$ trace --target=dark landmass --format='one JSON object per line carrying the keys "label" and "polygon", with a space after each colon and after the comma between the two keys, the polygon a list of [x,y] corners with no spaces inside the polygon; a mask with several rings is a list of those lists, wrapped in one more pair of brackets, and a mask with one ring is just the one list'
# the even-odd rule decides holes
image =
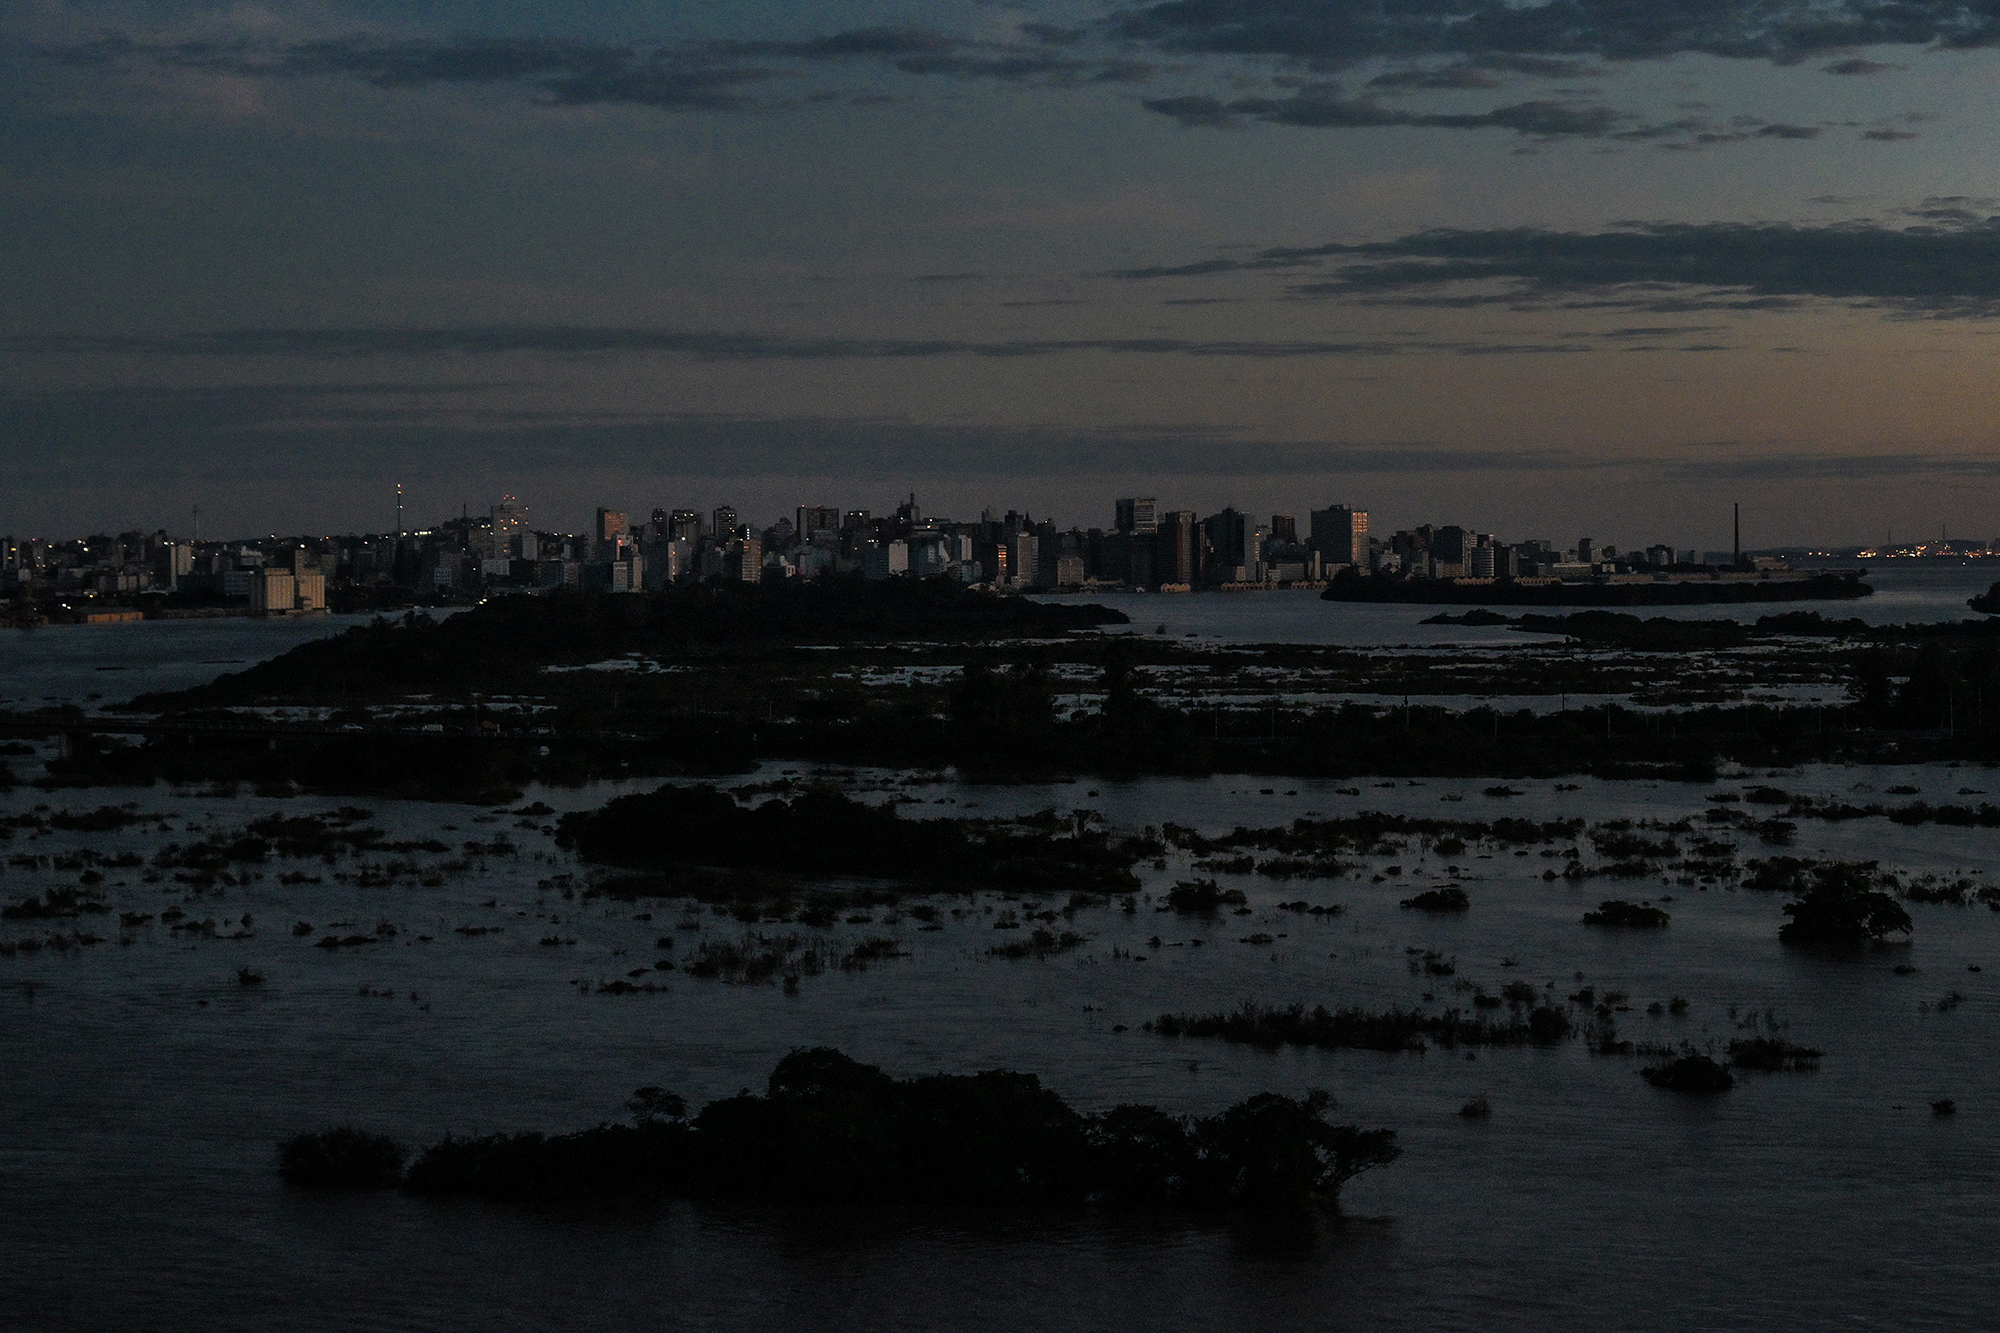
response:
{"label": "dark landmass", "polygon": [[1318,1091],[1299,1098],[1263,1093],[1209,1117],[1178,1116],[1147,1106],[1125,1105],[1097,1114],[1079,1113],[1032,1075],[1001,1070],[900,1080],[825,1048],[795,1051],[778,1063],[763,1095],[746,1093],[712,1102],[690,1118],[684,1100],[659,1088],[640,1089],[630,1101],[634,1122],[557,1135],[530,1133],[447,1139],[423,1151],[403,1174],[397,1145],[347,1128],[297,1136],[280,1146],[280,1169],[288,1181],[303,1186],[368,1189],[399,1183],[409,1194],[577,1203],[632,1203],[674,1198],[780,1202],[798,1205],[913,1204],[971,1207],[1072,1207],[1088,1204],[1150,1209],[1238,1210],[1297,1215],[1332,1209],[1348,1181],[1401,1155],[1393,1132],[1331,1123],[1332,1098]]}
{"label": "dark landmass", "polygon": [[1456,625],[1480,627],[1511,626],[1517,623],[1517,619],[1477,607],[1456,616],[1446,611],[1427,618],[1418,623],[1426,625]]}
{"label": "dark landmass", "polygon": [[1321,595],[1322,600],[1389,604],[1603,606],[1693,605],[1818,600],[1849,600],[1872,595],[1873,589],[1854,574],[1826,574],[1802,578],[1774,578],[1733,582],[1689,580],[1663,582],[1526,584],[1510,581],[1467,583],[1461,581],[1349,576],[1335,578]]}
{"label": "dark landmass", "polygon": [[1968,606],[1975,611],[1990,615],[2000,615],[2000,582],[1996,582],[1987,592],[1968,600]]}
{"label": "dark landmass", "polygon": [[[767,760],[930,768],[1001,780],[1225,773],[1307,777],[1454,776],[1523,779],[1571,775],[1709,781],[1725,762],[1765,768],[1812,762],[2000,761],[2000,619],[1934,626],[1862,627],[1801,611],[1763,618],[1753,627],[1597,612],[1522,618],[1602,651],[1535,646],[1476,658],[1447,651],[1376,653],[1298,644],[1197,650],[1158,636],[1065,634],[1043,615],[1096,617],[1095,611],[896,582],[771,590],[793,621],[749,631],[730,591],[690,590],[687,605],[611,595],[493,602],[435,626],[418,618],[356,630],[191,692],[138,701],[139,717],[92,719],[74,707],[0,716],[0,733],[68,741],[20,779],[45,788],[244,782],[263,788],[501,803],[532,781],[568,785],[606,778],[740,774]],[[877,587],[906,627],[939,626],[919,613],[937,597],[944,631],[1000,636],[859,643],[805,633]],[[1445,708],[1423,702],[1428,695],[1629,693],[1644,709],[1611,704],[1547,711]],[[1246,705],[1239,668],[1327,690],[1371,694],[1380,702],[1325,704],[1275,694]],[[1786,706],[1732,702],[1747,688],[1818,683],[1847,701]],[[331,713],[307,724],[228,711],[246,704],[313,704]],[[1741,637],[1786,635],[1783,653],[1737,656],[1679,651],[1723,647]],[[634,670],[568,670],[617,658],[625,643],[683,646],[630,659]],[[1016,615],[1052,636],[1022,642]],[[107,734],[121,725],[139,739],[130,745]]]}
{"label": "dark landmass", "polygon": [[747,807],[712,786],[669,787],[614,799],[597,811],[571,813],[558,821],[557,843],[598,864],[654,871],[690,866],[749,867],[818,875],[861,876],[945,885],[1080,890],[1103,894],[1132,892],[1139,884],[1129,867],[1141,856],[1152,857],[1159,848],[1118,840],[1080,820],[1059,837],[1053,831],[964,819],[911,820],[900,818],[894,805],[871,806],[827,788]]}
{"label": "dark landmass", "polygon": [[196,689],[132,701],[132,710],[217,706],[279,697],[324,702],[385,697],[420,691],[459,693],[520,687],[551,666],[583,666],[634,654],[675,657],[700,649],[767,644],[843,644],[905,641],[948,642],[1056,637],[1078,629],[1128,622],[1122,613],[1091,604],[1048,604],[970,591],[949,580],[837,580],[787,583],[679,586],[648,594],[555,593],[547,596],[495,598],[441,621],[414,612],[316,641]]}

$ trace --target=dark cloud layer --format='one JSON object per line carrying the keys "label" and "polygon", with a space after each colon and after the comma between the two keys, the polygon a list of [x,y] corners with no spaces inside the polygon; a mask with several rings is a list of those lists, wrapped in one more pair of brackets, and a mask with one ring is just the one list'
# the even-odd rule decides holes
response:
{"label": "dark cloud layer", "polygon": [[633,353],[665,353],[718,362],[934,359],[960,357],[1008,359],[1089,353],[1259,359],[1378,356],[1418,353],[1467,355],[1573,353],[1591,350],[1585,334],[1556,341],[1502,343],[1422,339],[1280,340],[1149,338],[1020,339],[985,342],[951,339],[882,339],[807,337],[762,333],[698,332],[642,328],[480,327],[457,329],[257,329],[195,333],[167,338],[34,336],[0,339],[0,354],[280,357],[422,356],[447,353],[588,356]]}
{"label": "dark cloud layer", "polygon": [[1376,444],[1268,438],[1212,428],[1139,424],[1103,428],[1056,425],[938,425],[897,418],[769,417],[742,415],[480,412],[471,393],[461,405],[437,401],[453,391],[417,390],[427,401],[402,401],[399,385],[214,386],[195,389],[127,388],[0,396],[0,430],[24,447],[30,481],[73,484],[78,465],[115,469],[120,477],[153,473],[237,478],[283,476],[301,447],[314,447],[322,478],[339,481],[423,472],[443,478],[467,466],[526,475],[577,466],[694,475],[842,476],[869,479],[978,475],[1029,476],[1075,475],[1079,458],[1098,471],[1227,476],[1242,474],[1524,472],[1616,466],[1602,457],[1549,448],[1447,448],[1434,443]]}
{"label": "dark cloud layer", "polygon": [[1530,101],[1476,113],[1427,113],[1382,106],[1376,99],[1344,97],[1338,84],[1313,84],[1284,98],[1249,97],[1224,100],[1203,95],[1148,99],[1141,103],[1149,110],[1166,115],[1189,127],[1221,127],[1243,118],[1284,125],[1317,128],[1371,128],[1402,127],[1461,129],[1498,128],[1537,138],[1603,137],[1631,116],[1608,108],[1546,100]]}
{"label": "dark cloud layer", "polygon": [[[1614,138],[1693,148],[1757,138],[1811,139],[1819,127],[1763,123],[1717,127],[1693,118],[1650,124],[1634,113],[1570,96],[1536,96],[1475,110],[1416,110],[1384,105],[1380,99],[1495,90],[1516,79],[1569,80],[1606,73],[1599,63],[1697,53],[1786,63],[1872,45],[1982,46],[2000,43],[2000,0],[1551,0],[1526,6],[1513,0],[1171,0],[1072,28],[1027,22],[1012,41],[970,37],[919,26],[873,26],[802,40],[683,41],[647,46],[526,38],[415,39],[366,34],[290,43],[253,38],[174,41],[119,33],[42,49],[42,55],[77,68],[112,69],[144,64],[257,77],[345,77],[387,88],[474,84],[525,86],[552,107],[621,103],[677,112],[747,111],[841,100],[875,103],[887,96],[869,81],[884,73],[1043,87],[1142,84],[1171,73],[1184,87],[1144,100],[1144,107],[1193,128],[1252,121],[1311,129],[1495,129],[1539,139]],[[1246,71],[1236,56],[1271,65],[1268,94],[1222,96],[1186,82],[1228,72],[1239,89]],[[1300,67],[1322,74],[1369,61],[1385,63],[1356,98],[1330,82],[1303,82]],[[1864,76],[1898,67],[1848,54],[1824,66],[1828,73]],[[828,87],[835,70],[856,71],[864,86]],[[1905,131],[1875,129],[1863,136],[1880,142],[1908,137]]]}
{"label": "dark cloud layer", "polygon": [[1247,257],[1122,271],[1112,276],[1136,280],[1189,277],[1240,271],[1318,272],[1289,288],[1295,295],[1409,305],[1562,305],[1579,309],[1637,307],[1657,310],[1772,309],[1814,298],[1877,305],[1901,312],[1977,316],[2000,314],[2000,218],[1981,218],[1956,202],[1941,201],[1918,212],[1931,221],[1922,226],[1640,223],[1595,233],[1521,229],[1428,231],[1384,242],[1269,249]]}
{"label": "dark cloud layer", "polygon": [[1379,57],[1452,57],[1492,53],[1622,60],[1661,58],[1686,53],[1790,62],[1850,48],[1879,45],[1989,46],[2000,43],[2000,5],[1990,0],[1602,0],[1561,0],[1528,6],[1503,0],[1173,0],[1125,12],[1114,21],[1118,34],[1175,53],[1287,57],[1331,68]]}
{"label": "dark cloud layer", "polygon": [[318,486],[388,488],[390,478],[456,497],[474,474],[547,490],[579,475],[621,474],[725,479],[841,477],[853,483],[928,484],[951,478],[1075,478],[1084,459],[1089,473],[1237,479],[1249,476],[1435,477],[1444,474],[1492,478],[1595,474],[1620,484],[1745,482],[1875,483],[1891,479],[2000,481],[2000,459],[1922,451],[1900,453],[1755,452],[1733,445],[1688,459],[1680,450],[1617,457],[1597,450],[1281,438],[1199,426],[942,425],[894,417],[773,416],[480,410],[474,390],[371,382],[358,384],[128,388],[0,395],[0,430],[20,447],[19,481],[53,494],[82,489],[170,490],[177,496],[298,486],[295,457],[309,449]]}
{"label": "dark cloud layer", "polygon": [[85,42],[43,47],[43,56],[76,68],[110,69],[142,64],[269,78],[348,76],[385,89],[440,84],[517,84],[536,89],[550,105],[631,104],[678,111],[744,110],[769,105],[782,91],[817,100],[799,85],[803,72],[838,64],[882,64],[908,75],[935,75],[1033,85],[1143,82],[1153,67],[1123,54],[1081,57],[1057,53],[1046,40],[1016,45],[960,38],[921,28],[877,27],[836,33],[810,40],[682,43],[648,47],[533,38],[400,39],[364,34],[306,42],[276,43],[256,39],[163,41],[116,33]]}

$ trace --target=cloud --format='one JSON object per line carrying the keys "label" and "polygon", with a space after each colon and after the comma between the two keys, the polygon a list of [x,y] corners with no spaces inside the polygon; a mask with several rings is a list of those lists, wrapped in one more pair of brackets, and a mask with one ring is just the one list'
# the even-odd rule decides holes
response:
{"label": "cloud", "polygon": [[1119,36],[1173,53],[1289,58],[1329,69],[1377,58],[1411,60],[1490,55],[1638,60],[1693,54],[1788,63],[1852,48],[1885,45],[1972,47],[2000,44],[2000,15],[1990,5],[1948,0],[1707,0],[1553,0],[1531,5],[1507,0],[1168,0],[1121,13],[1111,21]]}
{"label": "cloud", "polygon": [[[248,357],[332,357],[532,353],[550,355],[669,353],[712,362],[938,358],[951,357],[1024,358],[1089,352],[1264,359],[1324,356],[1388,355],[1413,345],[1387,341],[1265,341],[1152,338],[1012,340],[981,342],[945,339],[818,338],[756,333],[693,332],[655,329],[548,327],[480,327],[461,329],[259,329],[198,333],[166,338],[23,337],[0,340],[0,352],[19,354],[104,354]],[[1424,344],[1422,350],[1458,350],[1459,344]]]}
{"label": "cloud", "polygon": [[[248,77],[278,78],[347,77],[385,89],[450,84],[513,84],[533,90],[550,106],[626,104],[676,111],[726,111],[764,108],[782,99],[760,95],[776,88],[794,92],[802,79],[829,66],[861,64],[893,69],[903,74],[1050,86],[1142,82],[1153,76],[1153,65],[1120,53],[1078,57],[1053,52],[1064,44],[1034,32],[1028,45],[957,37],[921,27],[879,26],[838,32],[802,41],[679,42],[649,47],[536,38],[457,37],[443,40],[360,34],[287,43],[249,36],[171,41],[118,34],[39,47],[41,56],[72,68],[104,70],[150,65]],[[873,103],[879,94],[844,95],[823,90],[800,92],[795,100]]]}
{"label": "cloud", "polygon": [[1501,87],[1501,81],[1489,73],[1470,64],[1461,63],[1440,67],[1406,66],[1392,69],[1371,79],[1367,87],[1392,91],[1419,89],[1484,90]]}
{"label": "cloud", "polygon": [[1840,454],[1802,453],[1794,454],[1758,454],[1665,464],[1660,470],[1670,480],[1696,484],[1717,479],[1808,482],[1868,482],[1918,477],[2000,481],[2000,462],[1989,455],[1966,455],[1931,453]]}
{"label": "cloud", "polygon": [[1477,113],[1417,112],[1384,106],[1369,98],[1345,98],[1338,84],[1322,83],[1305,87],[1284,98],[1246,97],[1225,102],[1207,95],[1150,99],[1141,104],[1148,110],[1171,117],[1185,127],[1225,127],[1246,118],[1281,125],[1316,128],[1369,128],[1402,127],[1465,129],[1499,128],[1535,138],[1598,137],[1610,132],[1631,115],[1608,108],[1547,100],[1531,101]]}
{"label": "cloud", "polygon": [[[1711,126],[1693,118],[1652,125],[1633,112],[1569,98],[1530,98],[1480,110],[1424,110],[1385,106],[1375,98],[1490,91],[1518,79],[1570,80],[1609,73],[1611,63],[1695,53],[1787,63],[1828,55],[1830,73],[1862,76],[1898,67],[1848,54],[1861,47],[1887,45],[1965,47],[2000,44],[2000,2],[1953,0],[1512,0],[1168,0],[1068,26],[1025,21],[1004,38],[949,32],[913,23],[859,27],[804,39],[684,40],[642,45],[527,37],[425,37],[364,33],[290,41],[272,38],[248,9],[241,35],[183,38],[118,33],[40,46],[40,55],[73,68],[112,71],[148,65],[258,78],[348,78],[387,89],[450,85],[514,85],[549,106],[630,105],[677,113],[752,111],[825,104],[876,105],[889,98],[883,78],[948,79],[1047,88],[1145,84],[1169,76],[1212,84],[1164,90],[1140,105],[1192,129],[1256,122],[1311,129],[1498,129],[1536,140],[1622,138],[1689,150],[1754,139],[1813,139],[1820,130],[1810,125]],[[1380,65],[1357,98],[1333,83],[1300,81],[1370,62]],[[1268,79],[1268,96],[1216,94],[1215,75],[1243,90],[1247,79]],[[835,72],[860,74],[864,87],[829,86]]]}
{"label": "cloud", "polygon": [[1536,342],[1429,338],[1417,335],[1353,339],[1295,339],[1083,338],[998,340],[860,338],[636,328],[479,326],[467,328],[249,329],[191,333],[166,337],[22,336],[0,339],[0,355],[15,357],[252,358],[302,360],[528,354],[542,358],[661,354],[714,363],[970,358],[1003,360],[1093,354],[1262,360],[1440,355],[1470,356],[1575,354],[1593,350],[1581,334]]}
{"label": "cloud", "polygon": [[1879,307],[1902,313],[1987,317],[2000,314],[2000,217],[1979,217],[1956,200],[1928,201],[1920,224],[1898,227],[1874,224],[1645,223],[1586,233],[1534,229],[1434,230],[1382,242],[1268,249],[1242,259],[1217,259],[1176,267],[1125,270],[1107,276],[1133,280],[1201,276],[1228,272],[1319,267],[1325,275],[1290,286],[1294,295],[1385,304],[1672,310],[1779,309],[1816,298]]}
{"label": "cloud", "polygon": [[419,476],[459,482],[467,468],[525,478],[560,475],[576,467],[701,476],[752,475],[901,479],[950,475],[1074,476],[1083,458],[1094,471],[1217,476],[1323,474],[1543,473],[1620,466],[1600,455],[1550,448],[1455,448],[1431,442],[1381,443],[1267,437],[1222,428],[1138,423],[1111,426],[934,424],[897,417],[861,418],[571,411],[479,411],[474,403],[427,402],[424,388],[373,383],[364,385],[215,386],[196,389],[136,388],[0,395],[0,429],[28,448],[23,474],[39,486],[74,487],[80,466],[114,469],[120,478],[284,479],[308,456],[318,484]]}

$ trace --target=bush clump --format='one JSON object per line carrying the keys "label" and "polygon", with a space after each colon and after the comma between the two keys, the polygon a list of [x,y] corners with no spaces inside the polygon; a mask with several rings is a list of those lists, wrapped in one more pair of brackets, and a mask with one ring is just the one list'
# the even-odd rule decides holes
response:
{"label": "bush clump", "polygon": [[1779,929],[1779,938],[1787,943],[1851,945],[1879,940],[1892,933],[1908,933],[1914,928],[1910,916],[1891,895],[1876,888],[1872,867],[1864,864],[1828,863],[1813,866],[1811,884],[1800,897],[1784,905],[1783,912],[1790,920]]}
{"label": "bush clump", "polygon": [[1596,911],[1585,913],[1582,919],[1583,924],[1625,928],[1659,928],[1669,925],[1670,917],[1667,911],[1645,904],[1637,904],[1622,900],[1605,900]]}
{"label": "bush clump", "polygon": [[1241,890],[1233,889],[1224,890],[1212,879],[1193,881],[1180,881],[1166,894],[1167,906],[1175,912],[1186,915],[1214,915],[1222,906],[1241,906],[1247,904],[1247,897]]}
{"label": "bush clump", "polygon": [[1470,906],[1469,896],[1456,886],[1422,892],[1412,897],[1401,900],[1400,906],[1406,909],[1437,913],[1458,913],[1468,911]]}
{"label": "bush clump", "polygon": [[1004,824],[954,819],[916,820],[899,818],[895,806],[873,806],[831,789],[817,789],[747,808],[713,786],[667,787],[613,799],[599,810],[566,814],[558,822],[557,843],[596,863],[646,871],[694,865],[905,879],[945,879],[968,884],[1003,884],[1009,887],[1087,889],[1097,893],[1128,892],[1138,886],[1130,867],[1137,854],[1099,830],[1079,826],[1063,836]]}
{"label": "bush clump", "polygon": [[[673,1197],[824,1203],[907,1203],[973,1206],[1072,1206],[1080,1204],[1239,1210],[1294,1214],[1332,1208],[1347,1181],[1400,1156],[1394,1131],[1331,1123],[1332,1098],[1320,1091],[1296,1098],[1265,1092],[1208,1117],[1174,1115],[1149,1106],[1123,1105],[1098,1114],[1079,1113],[1032,1075],[1002,1070],[899,1080],[831,1049],[795,1050],[777,1065],[763,1095],[748,1092],[714,1101],[690,1118],[681,1099],[658,1088],[642,1089],[633,1099],[634,1122],[557,1135],[529,1133],[446,1139],[421,1153],[401,1183],[419,1195],[470,1195],[506,1200],[637,1201]],[[289,1139],[280,1157],[289,1164],[297,1146],[333,1141],[353,1130]],[[395,1183],[399,1154],[380,1183]]]}
{"label": "bush clump", "polygon": [[392,1188],[400,1183],[407,1150],[392,1137],[370,1134],[349,1125],[321,1132],[299,1134],[281,1142],[278,1147],[279,1173],[286,1182],[300,1187],[347,1190],[374,1190]]}
{"label": "bush clump", "polygon": [[1641,1069],[1640,1074],[1651,1086],[1674,1091],[1692,1093],[1710,1093],[1728,1091],[1734,1087],[1734,1077],[1725,1066],[1704,1055],[1688,1054],[1665,1064]]}
{"label": "bush clump", "polygon": [[1738,1068],[1775,1072],[1798,1072],[1816,1070],[1824,1052],[1777,1038],[1758,1037],[1731,1041],[1728,1049],[1731,1065]]}

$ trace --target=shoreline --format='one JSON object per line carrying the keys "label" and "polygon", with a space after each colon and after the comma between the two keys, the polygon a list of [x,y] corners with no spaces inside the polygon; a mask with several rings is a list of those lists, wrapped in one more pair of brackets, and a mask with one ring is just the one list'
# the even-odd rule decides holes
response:
{"label": "shoreline", "polygon": [[1874,589],[1855,572],[1794,578],[1763,578],[1726,581],[1716,578],[1620,583],[1535,584],[1516,581],[1497,581],[1354,579],[1334,581],[1320,596],[1325,601],[1374,604],[1614,607],[1745,604],[1817,600],[1855,600],[1873,595]]}

